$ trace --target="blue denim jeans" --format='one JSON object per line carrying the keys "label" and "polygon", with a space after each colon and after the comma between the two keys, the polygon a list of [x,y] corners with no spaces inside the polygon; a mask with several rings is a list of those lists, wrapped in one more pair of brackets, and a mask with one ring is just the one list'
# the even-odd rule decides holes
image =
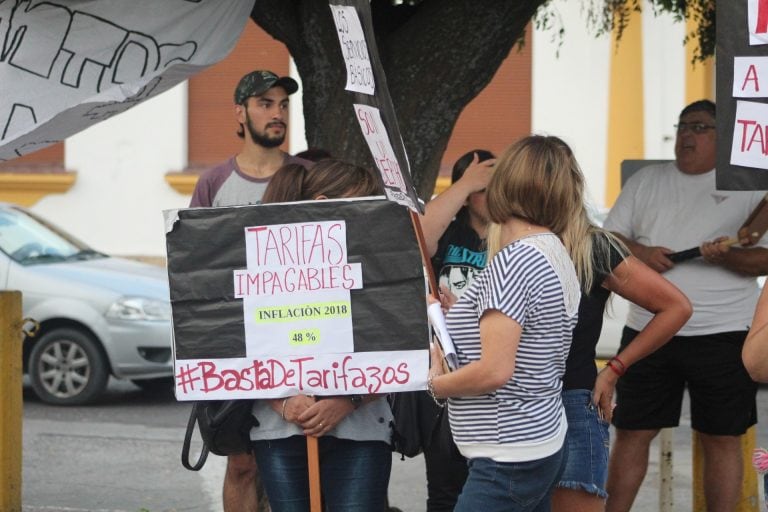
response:
{"label": "blue denim jeans", "polygon": [[609,448],[609,424],[598,417],[598,408],[593,404],[591,390],[568,390],[563,393],[563,402],[568,423],[567,448],[567,461],[564,472],[557,487],[584,491],[607,499],[606,485]]}
{"label": "blue denim jeans", "polygon": [[532,461],[512,463],[500,463],[487,458],[475,458],[469,460],[469,475],[456,505],[455,512],[549,512],[552,490],[559,479],[565,463],[565,447],[547,458]]}
{"label": "blue denim jeans", "polygon": [[[368,512],[383,511],[386,503],[392,456],[391,447],[385,443],[377,441],[354,441],[327,436],[319,438],[320,477],[322,500],[328,512]],[[273,512],[308,512],[310,508],[309,485],[306,440],[305,436],[293,436],[288,438],[253,442],[257,464]]]}

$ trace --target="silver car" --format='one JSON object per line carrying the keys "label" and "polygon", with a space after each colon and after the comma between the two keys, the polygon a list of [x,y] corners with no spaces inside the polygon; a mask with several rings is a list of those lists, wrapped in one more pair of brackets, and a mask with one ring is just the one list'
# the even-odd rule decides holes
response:
{"label": "silver car", "polygon": [[21,290],[23,316],[39,321],[40,329],[36,337],[24,339],[24,371],[28,374],[35,393],[45,402],[62,405],[84,404],[96,400],[105,389],[110,375],[120,379],[129,379],[141,387],[172,386],[171,338],[172,334],[167,276],[163,268],[130,260],[111,257],[91,249],[81,242],[21,207],[0,202],[0,289]]}

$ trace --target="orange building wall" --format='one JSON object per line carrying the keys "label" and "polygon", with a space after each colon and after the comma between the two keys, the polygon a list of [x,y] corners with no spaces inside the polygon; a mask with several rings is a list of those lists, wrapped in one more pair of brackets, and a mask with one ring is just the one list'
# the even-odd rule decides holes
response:
{"label": "orange building wall", "polygon": [[64,144],[60,142],[47,147],[20,157],[15,158],[6,162],[0,164],[0,172],[33,172],[37,170],[42,171],[63,170],[64,162]]}
{"label": "orange building wall", "polygon": [[[289,74],[289,54],[284,45],[270,36],[253,22],[248,22],[237,45],[227,58],[189,80],[188,95],[189,108],[188,113],[188,161],[190,167],[207,166],[221,162],[237,152],[242,147],[242,141],[235,135],[238,127],[234,117],[233,92],[240,78],[248,72],[258,69],[269,69],[281,76]],[[282,148],[288,148],[288,136]]]}

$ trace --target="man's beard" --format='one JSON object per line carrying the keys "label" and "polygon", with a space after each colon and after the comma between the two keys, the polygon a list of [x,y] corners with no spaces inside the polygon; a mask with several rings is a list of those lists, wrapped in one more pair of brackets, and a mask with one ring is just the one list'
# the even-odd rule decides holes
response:
{"label": "man's beard", "polygon": [[283,134],[278,136],[272,137],[266,136],[266,129],[264,134],[258,133],[253,124],[251,119],[246,115],[246,125],[253,141],[256,144],[266,148],[272,148],[280,146],[285,140],[286,127],[284,123],[274,122],[268,124],[267,128],[273,124],[281,124],[284,129]]}

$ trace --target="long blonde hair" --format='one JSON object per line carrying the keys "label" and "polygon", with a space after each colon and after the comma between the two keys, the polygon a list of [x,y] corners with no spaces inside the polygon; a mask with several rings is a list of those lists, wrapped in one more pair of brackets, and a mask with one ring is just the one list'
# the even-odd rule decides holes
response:
{"label": "long blonde hair", "polygon": [[589,220],[584,204],[584,177],[571,150],[565,142],[554,136],[532,135],[519,140],[507,149],[500,157],[496,164],[493,176],[486,190],[489,215],[491,222],[488,235],[489,261],[502,247],[500,225],[512,218],[518,218],[534,224],[546,227],[559,237],[573,261],[582,290],[588,293],[594,281],[593,256],[593,235],[597,228]]}

